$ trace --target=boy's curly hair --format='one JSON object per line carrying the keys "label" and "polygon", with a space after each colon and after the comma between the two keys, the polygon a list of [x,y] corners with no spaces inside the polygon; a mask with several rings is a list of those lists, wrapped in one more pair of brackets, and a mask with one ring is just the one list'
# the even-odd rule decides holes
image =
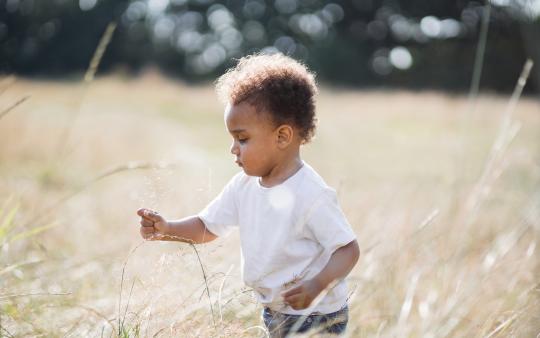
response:
{"label": "boy's curly hair", "polygon": [[216,81],[216,90],[221,100],[226,104],[236,105],[244,101],[253,105],[259,112],[263,111],[269,114],[275,124],[289,123],[298,129],[303,142],[309,142],[313,136],[316,128],[315,107],[315,97],[317,90],[314,75],[301,63],[280,53],[270,55],[262,54],[255,54],[241,58],[236,66],[230,69]]}

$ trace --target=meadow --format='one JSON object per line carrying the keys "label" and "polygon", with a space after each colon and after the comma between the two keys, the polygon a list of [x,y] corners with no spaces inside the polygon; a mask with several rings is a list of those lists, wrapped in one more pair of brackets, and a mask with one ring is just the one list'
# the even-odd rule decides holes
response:
{"label": "meadow", "polygon": [[[261,306],[241,281],[238,233],[197,247],[173,242],[144,242],[139,235],[137,208],[154,208],[168,218],[180,218],[200,211],[238,170],[229,151],[231,140],[224,127],[221,107],[211,86],[189,86],[149,72],[136,79],[119,76],[100,77],[90,82],[3,78],[0,91],[0,151],[0,337],[265,337],[260,316]],[[348,278],[350,302],[349,337],[537,337],[540,332],[540,101],[533,97],[521,97],[514,109],[506,110],[509,96],[482,92],[473,105],[464,95],[435,92],[356,90],[322,86],[318,100],[319,125],[316,138],[303,148],[303,156],[338,192],[339,200],[358,237],[362,257]]]}

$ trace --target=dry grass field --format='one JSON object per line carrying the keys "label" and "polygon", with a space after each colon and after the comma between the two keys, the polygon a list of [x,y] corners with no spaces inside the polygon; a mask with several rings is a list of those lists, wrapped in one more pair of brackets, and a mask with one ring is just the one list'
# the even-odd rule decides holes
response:
{"label": "dry grass field", "polygon": [[[3,79],[0,98],[0,113],[25,96],[30,98],[0,117],[0,337],[264,337],[259,304],[241,281],[239,241],[237,234],[195,247],[179,243],[145,242],[139,237],[136,210],[140,207],[154,208],[170,219],[199,212],[238,169],[229,153],[230,138],[223,125],[222,110],[211,87],[190,87],[150,73],[138,79],[105,76],[90,83],[16,80]],[[323,87],[318,100],[319,127],[316,139],[303,148],[304,157],[338,192],[340,202],[358,237],[363,256],[349,277],[351,313],[347,337],[537,337],[540,330],[540,101],[522,97],[511,115],[503,114],[509,97],[486,94],[479,96],[475,109],[468,109],[467,97],[434,92],[355,91]]]}

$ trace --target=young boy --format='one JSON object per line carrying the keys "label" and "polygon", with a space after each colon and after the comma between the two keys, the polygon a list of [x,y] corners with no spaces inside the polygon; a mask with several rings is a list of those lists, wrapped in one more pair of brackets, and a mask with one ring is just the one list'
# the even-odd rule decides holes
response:
{"label": "young boy", "polygon": [[239,228],[243,263],[243,280],[253,289],[264,308],[262,318],[272,337],[284,337],[289,334],[315,329],[321,332],[338,334],[344,332],[348,321],[347,290],[344,280],[359,258],[359,249],[353,232],[338,204],[335,191],[326,185],[322,178],[300,158],[300,146],[310,140],[315,130],[315,112],[314,97],[317,91],[313,75],[301,64],[281,54],[268,55],[255,55],[242,58],[236,66],[217,80],[217,91],[225,104],[225,124],[233,139],[230,149],[242,171],[235,175],[216,198],[200,214],[177,220],[167,220],[154,211],[142,208],[137,212],[141,219],[140,232],[143,238],[151,240],[176,240],[191,243],[204,243],[226,235],[235,228]]}

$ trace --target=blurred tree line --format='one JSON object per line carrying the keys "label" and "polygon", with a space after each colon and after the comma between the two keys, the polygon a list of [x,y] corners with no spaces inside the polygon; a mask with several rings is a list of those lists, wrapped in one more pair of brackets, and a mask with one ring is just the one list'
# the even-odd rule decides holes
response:
{"label": "blurred tree line", "polygon": [[117,22],[117,28],[100,65],[100,71],[119,71],[137,73],[149,65],[156,65],[167,75],[180,77],[190,82],[212,79],[234,63],[234,59],[255,51],[280,51],[303,61],[317,71],[320,80],[343,85],[366,86],[399,86],[411,88],[441,88],[453,90],[468,90],[483,18],[489,18],[481,88],[507,91],[512,90],[526,58],[535,60],[534,72],[527,89],[538,92],[540,84],[540,0],[491,0],[487,2],[460,0],[352,0],[348,1],[292,0],[67,0],[0,0],[0,72],[4,74],[19,74],[29,76],[63,76],[82,73],[86,68],[109,22]]}

